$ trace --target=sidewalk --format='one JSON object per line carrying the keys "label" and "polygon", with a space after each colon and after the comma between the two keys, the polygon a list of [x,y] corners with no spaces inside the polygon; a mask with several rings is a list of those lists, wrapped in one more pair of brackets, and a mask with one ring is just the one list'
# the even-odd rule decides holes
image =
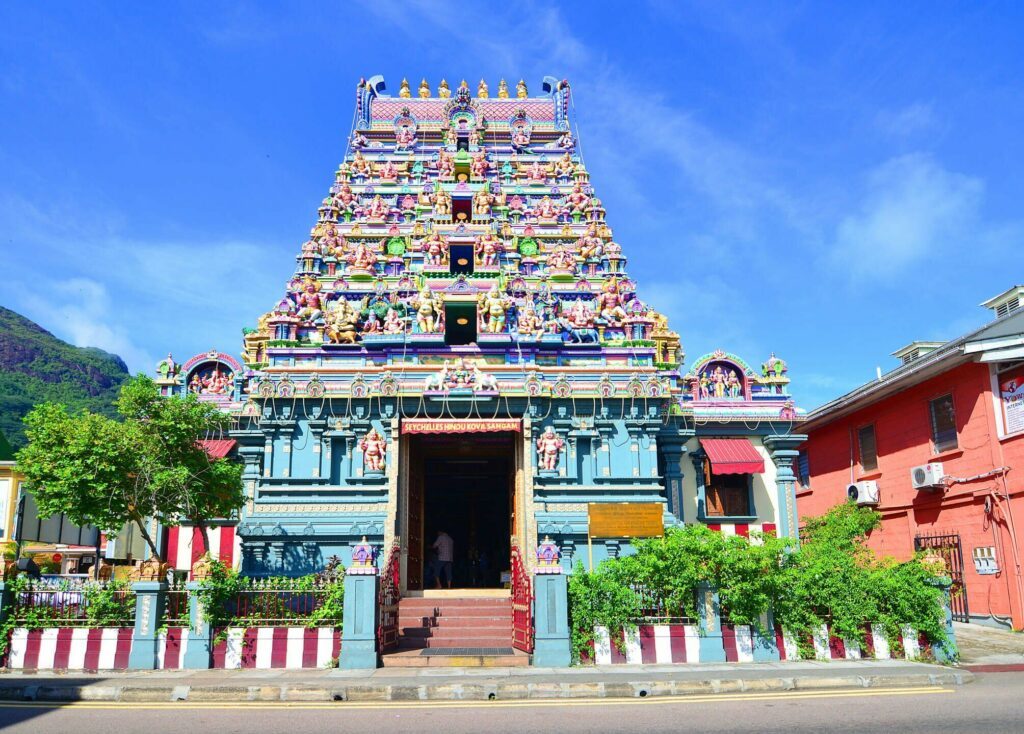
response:
{"label": "sidewalk", "polygon": [[165,702],[189,700],[215,702],[268,701],[328,701],[501,700],[587,698],[624,698],[725,693],[856,688],[886,688],[937,685],[962,685],[974,679],[971,672],[911,661],[807,661],[778,663],[609,666],[565,668],[382,668],[374,671],[308,670],[230,670],[125,672],[98,674],[66,673],[0,673],[0,700]]}

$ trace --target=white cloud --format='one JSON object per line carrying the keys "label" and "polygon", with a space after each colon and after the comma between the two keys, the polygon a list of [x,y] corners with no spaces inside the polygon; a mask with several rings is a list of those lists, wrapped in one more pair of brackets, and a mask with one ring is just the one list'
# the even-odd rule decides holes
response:
{"label": "white cloud", "polygon": [[975,220],[984,192],[983,182],[979,179],[946,170],[929,155],[911,154],[893,158],[872,171],[858,212],[842,219],[838,226],[831,257],[834,264],[854,276],[869,275],[891,277],[930,257],[939,257],[956,242],[963,243],[969,224]]}
{"label": "white cloud", "polygon": [[881,110],[876,114],[875,122],[879,129],[886,134],[898,137],[904,137],[931,129],[937,124],[934,108],[931,104],[918,102],[897,110]]}

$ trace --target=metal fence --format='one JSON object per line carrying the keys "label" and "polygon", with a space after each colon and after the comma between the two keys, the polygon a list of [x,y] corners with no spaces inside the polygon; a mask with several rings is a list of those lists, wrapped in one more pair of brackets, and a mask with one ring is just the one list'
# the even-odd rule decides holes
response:
{"label": "metal fence", "polygon": [[165,627],[189,627],[191,624],[190,620],[189,597],[184,580],[176,580],[169,585],[166,597],[166,601],[162,623]]}
{"label": "metal fence", "polygon": [[637,622],[642,622],[662,624],[696,624],[695,620],[685,614],[680,605],[666,599],[661,593],[638,584],[631,584],[630,588],[638,596],[641,612],[641,618]]}
{"label": "metal fence", "polygon": [[[228,603],[228,611],[236,620],[257,626],[307,625],[318,616],[319,611],[324,604],[329,591],[327,582],[318,582],[311,586],[306,579],[271,578],[267,579],[246,579],[246,587]],[[341,623],[341,619],[316,619],[315,624],[333,626]]]}
{"label": "metal fence", "polygon": [[37,628],[46,626],[59,627],[87,626],[92,627],[125,627],[134,625],[135,603],[135,593],[129,586],[115,582],[98,582],[79,579],[34,580],[24,589],[17,592],[13,601],[13,616],[16,626],[28,626]]}

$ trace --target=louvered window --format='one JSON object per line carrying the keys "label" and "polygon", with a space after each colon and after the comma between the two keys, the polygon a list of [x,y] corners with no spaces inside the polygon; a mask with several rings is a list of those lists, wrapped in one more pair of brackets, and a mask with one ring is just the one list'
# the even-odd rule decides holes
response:
{"label": "louvered window", "polygon": [[875,430],[874,425],[869,425],[858,429],[858,444],[861,468],[865,471],[874,471],[878,469]]}
{"label": "louvered window", "polygon": [[931,423],[933,447],[935,452],[941,452],[957,448],[958,444],[955,413],[952,395],[945,395],[930,401],[929,406]]}
{"label": "louvered window", "polygon": [[1020,304],[1018,296],[1013,298],[997,306],[996,311],[997,317],[1002,317],[1013,311],[1017,310]]}

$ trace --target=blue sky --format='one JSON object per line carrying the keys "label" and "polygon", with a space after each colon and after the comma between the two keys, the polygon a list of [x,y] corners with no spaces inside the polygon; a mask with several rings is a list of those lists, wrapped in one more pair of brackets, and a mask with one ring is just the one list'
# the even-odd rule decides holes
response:
{"label": "blue sky", "polygon": [[1014,263],[1024,236],[1024,97],[1023,10],[1015,3],[658,3],[375,3],[183,3],[138,4],[4,3],[0,17],[0,301],[75,344],[102,347],[122,355],[133,370],[147,370],[170,349],[179,360],[213,347],[237,354],[243,328],[276,302],[345,146],[359,77],[383,73],[393,94],[403,76],[432,83],[525,78],[536,90],[543,75],[566,77],[572,84],[584,157],[644,298],[669,315],[691,360],[720,346],[759,364],[772,350],[789,361],[799,404],[811,408],[896,364],[889,353],[914,339],[951,339],[988,319],[977,303],[1024,279]]}

